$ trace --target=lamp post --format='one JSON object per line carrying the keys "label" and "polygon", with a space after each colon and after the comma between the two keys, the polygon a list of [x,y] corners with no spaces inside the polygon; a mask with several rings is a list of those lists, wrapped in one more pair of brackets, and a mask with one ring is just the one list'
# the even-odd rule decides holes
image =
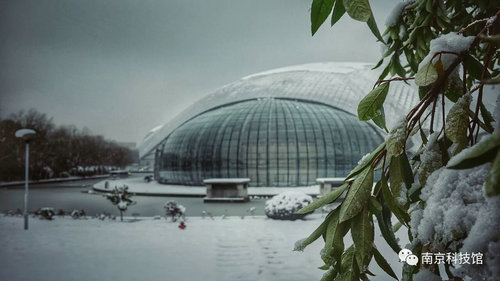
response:
{"label": "lamp post", "polygon": [[25,183],[24,206],[24,229],[27,230],[28,228],[28,208],[29,182],[29,142],[35,135],[36,133],[37,132],[31,129],[20,129],[15,132],[15,136],[18,138],[22,138],[24,141],[26,145],[25,168]]}

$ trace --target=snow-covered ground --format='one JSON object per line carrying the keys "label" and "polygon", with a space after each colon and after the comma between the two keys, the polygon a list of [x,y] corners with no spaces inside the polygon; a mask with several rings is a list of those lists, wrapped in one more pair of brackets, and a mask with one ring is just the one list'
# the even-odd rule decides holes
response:
{"label": "snow-covered ground", "polygon": [[[108,192],[116,186],[120,187],[126,184],[129,188],[129,192],[135,193],[139,195],[176,195],[199,196],[206,196],[206,186],[193,186],[175,185],[161,184],[155,181],[147,182],[141,177],[131,177],[129,178],[107,179],[97,183],[93,186],[93,189],[102,192]],[[287,191],[296,191],[308,194],[309,195],[319,195],[319,185],[313,185],[315,186],[303,187],[293,187],[289,188],[279,187],[248,187],[248,194],[251,196],[272,196]],[[104,186],[107,181],[110,187],[107,190]]]}
{"label": "snow-covered ground", "polygon": [[[130,218],[123,222],[109,220],[103,221],[97,219],[77,220],[56,217],[53,221],[30,219],[30,227],[28,231],[23,230],[23,219],[19,217],[0,217],[0,280],[48,280],[52,281],[63,280],[183,280],[194,281],[279,280],[319,280],[324,272],[316,268],[322,265],[319,252],[324,243],[317,241],[301,252],[292,252],[294,242],[309,235],[322,221],[321,215],[310,215],[307,220],[289,221],[281,221],[271,220],[264,217],[230,217],[223,219],[219,217],[213,218],[189,217],[184,230],[178,229],[178,223],[150,218],[141,218],[135,221]],[[401,264],[397,261],[398,257],[382,240],[381,236],[376,233],[376,244],[391,264],[396,272],[400,272]],[[390,280],[377,265],[373,264],[369,267],[376,275],[372,280]]]}

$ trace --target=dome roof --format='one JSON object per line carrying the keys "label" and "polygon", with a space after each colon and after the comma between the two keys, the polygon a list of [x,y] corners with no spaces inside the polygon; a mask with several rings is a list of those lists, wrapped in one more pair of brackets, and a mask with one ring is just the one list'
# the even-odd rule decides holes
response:
{"label": "dome roof", "polygon": [[[340,108],[357,116],[357,106],[359,102],[372,88],[378,77],[378,72],[371,70],[370,64],[358,63],[314,63],[310,64],[281,68],[248,76],[222,87],[191,105],[179,115],[145,138],[139,146],[139,153],[141,158],[149,154],[177,128],[184,123],[202,113],[223,105],[258,98],[281,98],[306,100],[320,103]],[[410,105],[418,103],[418,95],[415,88],[400,82],[391,84],[388,96],[390,97],[385,104],[385,111],[388,127],[405,112],[409,111]]]}
{"label": "dome roof", "polygon": [[183,124],[172,132],[164,143],[159,169],[159,181],[165,183],[203,186],[203,180],[210,178],[251,178],[250,186],[280,187],[315,185],[317,177],[345,177],[362,156],[374,149],[383,139],[378,130],[368,123],[359,121],[357,117],[345,111],[323,104],[308,101],[277,98],[259,98],[223,105],[200,114]]}

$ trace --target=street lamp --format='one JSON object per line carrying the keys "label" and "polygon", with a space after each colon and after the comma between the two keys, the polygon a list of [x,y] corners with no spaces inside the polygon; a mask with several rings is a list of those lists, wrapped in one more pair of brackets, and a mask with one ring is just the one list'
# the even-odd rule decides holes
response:
{"label": "street lamp", "polygon": [[29,177],[29,142],[35,135],[36,133],[37,132],[31,129],[20,129],[15,132],[15,136],[18,138],[22,138],[26,144],[25,168],[25,184],[24,207],[24,229],[27,230],[28,228],[28,199],[29,189],[28,185]]}

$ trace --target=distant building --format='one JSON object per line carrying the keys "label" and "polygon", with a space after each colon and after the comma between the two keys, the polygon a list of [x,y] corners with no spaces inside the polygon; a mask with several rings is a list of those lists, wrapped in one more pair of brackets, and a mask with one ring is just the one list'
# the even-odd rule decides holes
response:
{"label": "distant building", "polygon": [[[362,156],[374,149],[383,140],[384,132],[371,123],[359,121],[356,115],[358,102],[370,91],[377,77],[368,64],[354,63],[318,63],[277,69],[249,76],[227,85],[193,104],[170,122],[151,131],[139,146],[140,157],[145,160],[155,158],[155,177],[160,183],[202,186],[206,178],[251,178],[250,187],[289,187],[314,185],[317,178],[334,177],[345,177]],[[402,83],[393,83],[385,110],[389,125],[419,99],[413,88]]]}

